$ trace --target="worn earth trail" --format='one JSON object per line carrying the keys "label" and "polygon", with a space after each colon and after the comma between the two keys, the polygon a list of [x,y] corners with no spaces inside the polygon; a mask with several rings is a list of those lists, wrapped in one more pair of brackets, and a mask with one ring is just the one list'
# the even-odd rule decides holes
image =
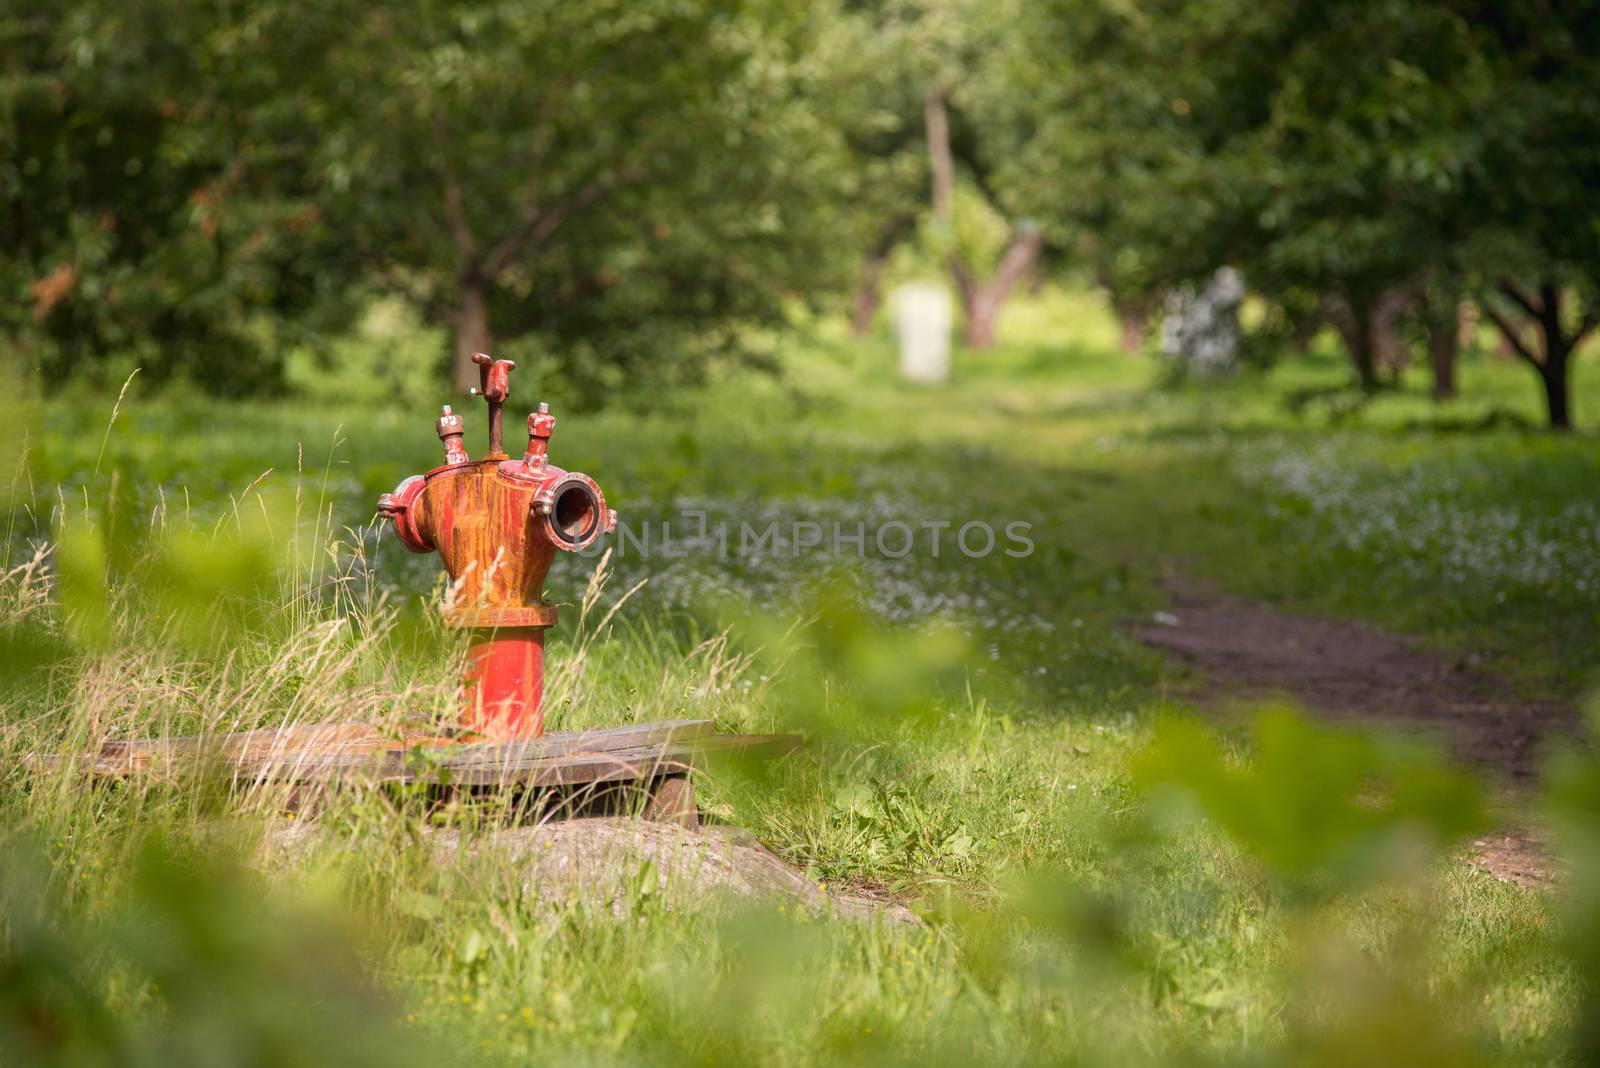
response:
{"label": "worn earth trail", "polygon": [[1521,696],[1504,680],[1477,669],[1469,662],[1422,650],[1405,639],[1372,625],[1291,613],[1175,575],[1167,581],[1171,610],[1133,628],[1139,640],[1199,670],[1196,678],[1183,682],[1185,696],[1215,713],[1256,700],[1285,695],[1326,718],[1434,737],[1465,762],[1490,770],[1509,790],[1512,824],[1474,842],[1470,860],[1500,878],[1526,885],[1548,885],[1557,873],[1538,832],[1526,823],[1528,789],[1536,780],[1547,744],[1575,732],[1578,716],[1567,701]]}

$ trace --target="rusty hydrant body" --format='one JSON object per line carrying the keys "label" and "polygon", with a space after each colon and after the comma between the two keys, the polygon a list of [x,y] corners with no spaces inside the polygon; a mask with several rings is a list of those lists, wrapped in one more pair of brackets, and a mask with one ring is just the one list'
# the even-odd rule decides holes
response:
{"label": "rusty hydrant body", "polygon": [[411,476],[379,500],[379,512],[390,517],[402,542],[414,552],[439,552],[452,583],[443,608],[444,624],[473,631],[464,676],[462,726],[492,738],[535,737],[543,733],[543,673],[544,631],[556,622],[556,608],[542,601],[542,584],[557,551],[582,550],[616,525],[597,484],[587,476],[550,465],[546,451],[556,421],[543,404],[528,417],[529,441],[524,457],[512,460],[503,450],[501,409],[509,395],[509,372],[515,364],[477,354],[482,386],[473,392],[488,401],[490,450],[481,460],[471,460],[463,443],[464,421],[446,405],[435,425],[445,448],[445,464],[421,476]]}

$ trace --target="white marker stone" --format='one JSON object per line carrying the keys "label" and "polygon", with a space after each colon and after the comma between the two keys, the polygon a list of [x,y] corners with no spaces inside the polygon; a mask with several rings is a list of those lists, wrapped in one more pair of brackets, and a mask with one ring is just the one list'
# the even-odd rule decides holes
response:
{"label": "white marker stone", "polygon": [[899,347],[901,376],[907,381],[930,384],[941,384],[949,381],[951,361],[952,302],[947,289],[934,283],[911,283],[898,288],[893,295],[896,333]]}

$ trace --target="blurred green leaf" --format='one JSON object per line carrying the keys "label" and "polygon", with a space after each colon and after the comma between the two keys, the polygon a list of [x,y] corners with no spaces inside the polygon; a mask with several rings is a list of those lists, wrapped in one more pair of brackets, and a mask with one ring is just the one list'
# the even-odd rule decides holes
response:
{"label": "blurred green leaf", "polygon": [[109,578],[106,548],[99,526],[91,521],[70,521],[58,532],[55,555],[59,599],[70,639],[80,647],[92,650],[101,646],[111,637],[112,621],[108,593]]}
{"label": "blurred green leaf", "polygon": [[1470,775],[1449,767],[1427,749],[1365,734],[1322,727],[1286,707],[1261,712],[1253,726],[1254,753],[1242,764],[1228,758],[1214,733],[1192,720],[1163,721],[1151,745],[1131,762],[1134,781],[1155,811],[1188,800],[1278,876],[1295,883],[1322,880],[1348,886],[1417,868],[1440,850],[1482,826],[1485,818],[1481,789]]}

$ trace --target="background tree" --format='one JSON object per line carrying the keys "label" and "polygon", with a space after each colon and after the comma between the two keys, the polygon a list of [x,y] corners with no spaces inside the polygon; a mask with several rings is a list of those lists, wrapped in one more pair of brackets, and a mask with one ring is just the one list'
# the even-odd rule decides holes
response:
{"label": "background tree", "polygon": [[1004,216],[1008,207],[993,184],[994,164],[986,150],[1003,140],[989,127],[999,117],[983,107],[986,69],[984,60],[1013,30],[993,7],[968,0],[925,0],[908,6],[908,39],[922,65],[921,107],[928,163],[930,216],[963,312],[965,344],[979,350],[994,346],[999,317],[1008,298],[1037,267],[1045,249],[1045,235],[1037,221],[1023,213],[1008,224],[1009,233],[990,256],[974,255],[971,246],[959,238],[958,183],[962,170],[973,187]]}
{"label": "background tree", "polygon": [[859,260],[847,308],[851,330],[859,336],[871,330],[882,304],[884,279],[897,250],[915,240],[926,213],[927,161],[920,106],[924,80],[918,63],[907,50],[904,21],[892,17],[893,4],[850,5],[833,8],[818,5],[815,61],[822,75],[814,84],[809,103],[837,127],[848,155],[843,170],[842,196],[831,208],[837,215],[836,231],[847,234]]}
{"label": "background tree", "polygon": [[[981,275],[954,237],[948,237],[947,265],[963,308],[965,343],[972,349],[986,349],[994,346],[999,316],[1009,295],[1036,266],[1044,247],[1044,234],[1031,218],[1019,221],[992,271]],[[956,168],[951,146],[948,92],[942,80],[931,81],[923,99],[929,165],[932,215],[936,226],[951,236],[955,230]]]}
{"label": "background tree", "polygon": [[691,379],[803,299],[820,305],[849,290],[855,329],[872,322],[892,253],[908,244],[951,276],[971,346],[992,344],[999,309],[1049,250],[1107,291],[1133,345],[1166,291],[1228,265],[1242,269],[1277,339],[1305,339],[1318,324],[1337,329],[1361,387],[1375,389],[1426,346],[1441,397],[1451,392],[1450,310],[1468,288],[1541,381],[1552,426],[1568,425],[1570,363],[1598,320],[1600,143],[1599,21],[1584,8],[1468,0],[1277,2],[883,0],[822,6],[750,0],[644,0],[624,6],[532,0],[486,6],[455,0],[321,4],[82,0],[65,8],[22,0],[0,15],[0,287],[0,325],[19,361],[57,384],[85,370],[117,379],[131,367],[234,394],[275,388],[284,349],[299,338],[325,338],[377,295],[398,295],[451,334],[458,385],[475,380],[468,356],[491,346],[555,371],[575,393],[595,397]]}
{"label": "background tree", "polygon": [[[897,247],[908,245],[948,274],[961,306],[966,344],[977,349],[992,346],[1000,310],[1018,284],[1032,275],[1045,244],[1039,228],[1029,220],[1010,224],[988,178],[992,167],[983,154],[978,130],[988,117],[963,110],[981,72],[978,60],[1008,29],[992,8],[966,0],[883,0],[840,8],[828,21],[840,27],[831,54],[839,85],[850,87],[828,111],[845,132],[857,178],[846,210],[855,216],[862,265],[851,309],[852,328],[859,333],[868,329],[880,304],[882,275]],[[997,239],[990,231],[998,226],[1004,231]]]}
{"label": "background tree", "polygon": [[1337,328],[1361,386],[1370,390],[1407,359],[1401,325],[1413,309],[1424,318],[1438,396],[1452,393],[1452,311],[1472,280],[1512,348],[1537,370],[1546,393],[1551,426],[1568,425],[1567,380],[1573,351],[1594,326],[1599,233],[1591,192],[1600,180],[1600,149],[1591,134],[1600,118],[1600,81],[1590,60],[1600,45],[1600,22],[1586,9],[1482,2],[1356,3],[1161,2],[1133,7],[1104,0],[1062,0],[1014,11],[1022,26],[989,61],[1002,70],[992,97],[1021,114],[1011,126],[1032,129],[1000,170],[1008,200],[1068,233],[1118,305],[1143,300],[1225,263],[1240,267],[1256,292],[1297,321],[1293,332],[1303,335],[1305,294],[1317,295],[1316,318]]}
{"label": "background tree", "polygon": [[53,385],[100,369],[113,352],[157,381],[185,375],[213,392],[242,393],[274,387],[286,333],[305,312],[342,293],[350,267],[314,199],[306,158],[315,135],[307,100],[284,82],[286,70],[317,64],[329,27],[317,10],[289,11],[282,4],[196,5],[160,0],[60,5],[21,0],[0,17],[0,144],[0,279],[8,298],[0,303],[0,323],[14,358]]}
{"label": "background tree", "polygon": [[454,332],[457,358],[500,341],[562,369],[579,394],[692,377],[747,324],[780,320],[788,298],[819,299],[844,284],[837,254],[849,179],[838,117],[817,106],[834,77],[814,46],[826,23],[797,5],[726,2],[568,5],[537,1],[484,8],[467,4],[179,4],[166,0],[76,3],[65,13],[29,0],[0,19],[6,84],[0,86],[2,282],[11,294],[0,319],[16,353],[54,384],[79,369],[142,366],[151,379],[187,375],[220,392],[255,392],[277,384],[283,351],[311,312],[321,338],[371,295],[395,291]]}
{"label": "background tree", "polygon": [[1517,355],[1537,373],[1545,394],[1550,425],[1563,430],[1571,425],[1569,386],[1572,355],[1600,320],[1600,211],[1594,196],[1600,185],[1600,143],[1593,134],[1600,125],[1600,81],[1593,58],[1600,49],[1600,17],[1584,6],[1550,8],[1532,3],[1492,4],[1463,0],[1451,5],[1472,28],[1475,45],[1492,74],[1494,92],[1473,117],[1487,143],[1483,183],[1471,208],[1476,224],[1473,262],[1479,281],[1480,305]]}
{"label": "background tree", "polygon": [[1435,400],[1447,400],[1457,395],[1456,368],[1462,337],[1460,316],[1461,298],[1466,288],[1459,275],[1442,270],[1437,272],[1422,285],[1415,301],[1416,315],[1433,380],[1432,395]]}
{"label": "background tree", "polygon": [[1161,54],[1166,43],[1136,11],[1121,5],[1068,1],[1044,6],[1009,1],[995,19],[1014,28],[982,52],[965,94],[969,108],[983,116],[980,138],[998,197],[1013,213],[1044,220],[1084,278],[1103,288],[1124,326],[1124,346],[1133,348],[1167,288],[1209,272],[1215,265],[1189,231],[1203,219],[1195,210],[1200,199],[1172,182],[1176,160],[1203,156],[1195,125],[1185,122],[1152,69],[1173,59]]}
{"label": "background tree", "polygon": [[658,382],[691,373],[737,324],[777,319],[783,295],[833,285],[828,206],[837,197],[842,146],[835,130],[804,101],[821,72],[808,65],[809,30],[799,12],[782,6],[649,0],[618,6],[539,1],[514,5],[380,3],[352,5],[325,78],[336,107],[321,156],[331,212],[340,217],[372,278],[453,327],[457,387],[477,382],[470,356],[526,334],[571,383],[592,394],[642,376]]}
{"label": "background tree", "polygon": [[[1006,176],[1015,194],[1095,240],[1110,258],[1100,272],[1114,287],[1148,299],[1148,291],[1205,275],[1224,263],[1239,267],[1257,292],[1284,302],[1307,290],[1321,294],[1324,317],[1339,329],[1362,387],[1375,388],[1384,364],[1396,360],[1398,322],[1426,270],[1447,259],[1467,231],[1458,211],[1483,147],[1471,115],[1491,87],[1463,19],[1437,5],[1162,3],[1134,8],[1096,0],[1069,0],[1048,10],[1043,24],[1015,38],[1023,54],[1009,58],[1024,87],[1012,99],[1042,112],[1034,141]],[[1046,185],[1043,176],[1069,175],[1065,189]]]}

